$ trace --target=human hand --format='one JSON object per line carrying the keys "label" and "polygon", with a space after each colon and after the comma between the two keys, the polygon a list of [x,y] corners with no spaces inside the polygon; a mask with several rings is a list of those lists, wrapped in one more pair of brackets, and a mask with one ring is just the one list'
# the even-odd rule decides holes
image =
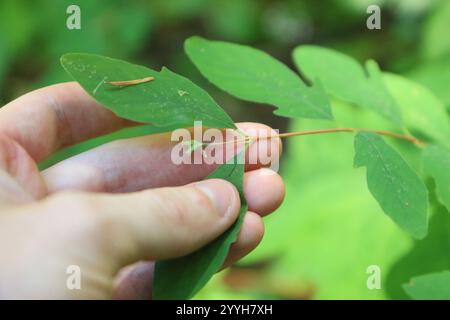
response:
{"label": "human hand", "polygon": [[[19,98],[0,109],[0,298],[150,298],[153,268],[152,261],[183,256],[203,246],[224,232],[236,219],[240,206],[238,194],[234,186],[223,180],[208,180],[192,184],[205,178],[214,167],[207,165],[175,165],[170,160],[170,151],[174,144],[170,139],[170,134],[161,134],[111,142],[63,161],[41,172],[37,168],[37,163],[61,148],[135,124],[117,117],[113,113],[99,105],[75,83],[65,83],[34,91]],[[262,216],[272,212],[280,205],[284,196],[284,187],[279,174],[260,174],[269,170],[255,164],[247,165],[244,180],[244,191],[249,208],[237,241],[233,245],[224,266],[229,265],[255,248],[263,236]],[[68,290],[66,269],[71,265],[80,266],[82,290]],[[241,130],[270,128],[257,124],[246,123],[238,125]],[[247,157],[251,156],[264,141],[260,141],[249,147]],[[278,139],[271,139],[273,149],[281,146]]]}

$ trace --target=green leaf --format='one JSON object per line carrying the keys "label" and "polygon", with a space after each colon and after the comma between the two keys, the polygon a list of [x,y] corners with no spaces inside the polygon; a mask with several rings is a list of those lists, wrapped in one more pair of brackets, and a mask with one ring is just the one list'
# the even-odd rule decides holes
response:
{"label": "green leaf", "polygon": [[397,124],[401,124],[401,113],[395,101],[387,89],[383,82],[379,68],[375,61],[370,60],[366,62],[365,69],[354,59],[344,54],[330,49],[309,45],[303,45],[296,48],[293,53],[294,62],[302,73],[309,79],[319,79],[327,92],[343,100],[369,108],[386,118]]}
{"label": "green leaf", "polygon": [[[66,70],[92,97],[121,117],[139,122],[148,123],[159,126],[177,125],[181,127],[193,126],[194,121],[203,121],[204,126],[219,128],[235,128],[233,121],[228,116],[206,92],[189,80],[163,67],[160,73],[145,67],[106,57],[90,54],[70,53],[61,56],[61,63]],[[135,85],[123,86],[115,86],[105,82],[109,81],[122,81],[142,79],[151,76],[155,80]]]}
{"label": "green leaf", "polygon": [[411,130],[418,131],[422,134],[431,138],[436,141],[446,144],[450,143],[450,123],[447,116],[445,108],[441,101],[434,96],[428,89],[420,85],[401,76],[389,73],[384,73],[383,78],[387,86],[397,102],[401,109],[406,127]]}
{"label": "green leaf", "polygon": [[425,172],[433,178],[435,182],[436,186],[436,190],[437,196],[440,202],[450,211],[450,149],[438,146],[430,146],[425,149],[424,154],[424,168]]}
{"label": "green leaf", "polygon": [[399,154],[387,144],[376,134],[359,132],[355,138],[355,150],[354,167],[367,166],[367,180],[368,188],[383,210],[387,215],[403,229],[408,232],[414,237],[418,239],[422,239],[426,236],[428,224],[427,221],[427,191],[425,185]]}
{"label": "green leaf", "polygon": [[443,271],[443,272],[424,275],[412,278],[408,284],[402,285],[407,294],[412,298],[416,300],[450,300],[450,271]]}
{"label": "green leaf", "polygon": [[210,279],[222,266],[228,253],[231,244],[235,242],[245,214],[247,210],[247,205],[243,193],[243,173],[244,175],[243,153],[241,153],[227,163],[222,165],[207,177],[207,179],[218,178],[226,180],[232,183],[239,191],[241,202],[241,207],[238,219],[232,227],[214,241],[197,251],[186,256],[175,259],[165,261],[157,262],[155,268],[153,288],[153,299],[189,299],[195,295]]}
{"label": "green leaf", "polygon": [[207,40],[200,37],[191,37],[185,41],[185,52],[203,75],[212,83],[223,90],[241,99],[259,103],[265,103],[279,107],[274,113],[281,116],[292,117],[300,117],[322,119],[332,119],[331,108],[327,97],[319,82],[311,87],[307,86],[296,73],[283,64],[266,53],[250,47],[231,43]]}
{"label": "green leaf", "polygon": [[430,190],[429,194],[430,202],[429,201],[430,215],[428,233],[425,239],[421,240],[415,240],[412,247],[402,255],[397,258],[394,262],[390,264],[383,276],[384,282],[383,286],[389,299],[408,299],[408,296],[401,286],[414,277],[426,274],[440,272],[449,268],[450,264],[450,256],[448,253],[450,249],[450,215],[446,208],[437,201],[434,190]]}

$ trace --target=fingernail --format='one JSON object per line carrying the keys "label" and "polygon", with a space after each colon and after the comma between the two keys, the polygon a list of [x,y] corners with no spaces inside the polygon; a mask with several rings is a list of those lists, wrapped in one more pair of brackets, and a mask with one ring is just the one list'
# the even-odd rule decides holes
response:
{"label": "fingernail", "polygon": [[232,184],[222,180],[215,179],[211,179],[194,183],[193,185],[198,188],[206,194],[211,200],[214,204],[216,208],[218,213],[222,216],[226,216],[234,212],[231,211],[236,210],[236,199],[239,199],[237,191]]}

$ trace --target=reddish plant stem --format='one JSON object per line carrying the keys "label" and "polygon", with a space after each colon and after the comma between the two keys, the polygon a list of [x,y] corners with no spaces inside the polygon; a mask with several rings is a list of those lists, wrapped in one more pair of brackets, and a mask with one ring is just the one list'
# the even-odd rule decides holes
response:
{"label": "reddish plant stem", "polygon": [[232,140],[224,142],[215,143],[211,143],[210,145],[219,144],[224,144],[240,142],[246,142],[262,140],[266,140],[274,138],[286,138],[296,136],[319,134],[329,133],[346,132],[354,133],[355,132],[367,132],[390,137],[406,141],[413,143],[418,146],[422,146],[426,143],[410,135],[406,135],[384,130],[376,130],[360,128],[328,128],[326,129],[304,130],[304,131],[281,133],[268,136],[258,136],[254,137],[250,136],[245,136],[244,139],[238,140]]}
{"label": "reddish plant stem", "polygon": [[327,133],[342,132],[367,132],[386,136],[411,142],[418,145],[422,145],[425,143],[412,136],[408,135],[401,134],[389,131],[379,130],[375,130],[360,128],[331,128],[329,129],[321,129],[300,131],[298,132],[283,133],[266,137],[269,138],[283,138],[295,136],[307,135]]}

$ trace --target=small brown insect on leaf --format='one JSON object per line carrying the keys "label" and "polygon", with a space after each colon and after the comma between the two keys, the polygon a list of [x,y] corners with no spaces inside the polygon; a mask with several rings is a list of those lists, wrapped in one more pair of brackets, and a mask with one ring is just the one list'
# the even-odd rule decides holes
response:
{"label": "small brown insect on leaf", "polygon": [[135,85],[148,82],[151,81],[153,81],[155,78],[151,76],[140,79],[129,80],[123,81],[106,81],[105,83],[115,86],[126,86]]}

